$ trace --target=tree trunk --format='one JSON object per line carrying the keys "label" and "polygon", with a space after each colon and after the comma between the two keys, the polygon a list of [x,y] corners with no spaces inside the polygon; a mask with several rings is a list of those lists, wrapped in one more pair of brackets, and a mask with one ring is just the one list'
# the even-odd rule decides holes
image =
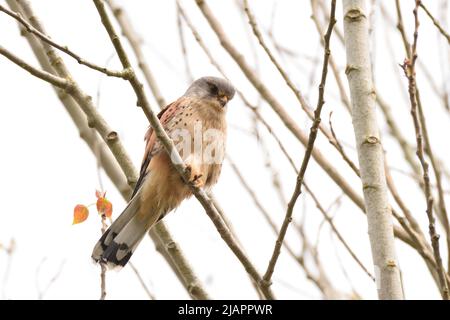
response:
{"label": "tree trunk", "polygon": [[389,205],[383,161],[383,152],[378,129],[375,110],[376,95],[373,87],[369,49],[368,17],[364,0],[343,0],[344,20],[344,32],[347,62],[346,72],[350,88],[352,107],[352,116],[359,162],[368,222],[368,229],[377,283],[378,295],[380,299],[403,299],[399,267],[396,260],[391,209]]}

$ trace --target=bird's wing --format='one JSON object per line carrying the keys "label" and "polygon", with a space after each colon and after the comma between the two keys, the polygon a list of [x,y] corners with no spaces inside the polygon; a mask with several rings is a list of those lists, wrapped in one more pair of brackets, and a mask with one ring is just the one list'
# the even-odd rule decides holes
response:
{"label": "bird's wing", "polygon": [[[161,151],[161,148],[156,148],[157,142],[157,137],[152,127],[150,126],[146,133],[145,138],[146,145],[140,171],[140,175],[135,188],[133,192],[132,197],[134,196],[142,185],[148,172],[148,167],[153,156]],[[175,117],[180,114],[182,109],[182,105],[188,103],[187,98],[182,97],[168,105],[158,113],[157,117],[159,118],[162,125],[165,131],[170,135],[170,130],[168,127],[169,122]]]}
{"label": "bird's wing", "polygon": [[[145,136],[146,146],[144,156],[141,167],[140,175],[130,201],[125,209],[102,236],[96,245],[93,251],[92,258],[96,261],[102,261],[113,267],[118,266],[124,266],[152,223],[155,223],[161,216],[161,212],[157,210],[153,212],[147,210],[140,198],[144,183],[149,172],[149,167],[153,157],[161,152],[166,152],[158,141],[153,129],[150,127]],[[183,107],[190,101],[183,97],[170,104],[159,113],[158,117],[164,129],[169,135],[174,128],[172,124],[182,112]],[[137,215],[141,210],[145,210],[148,218],[144,223]]]}

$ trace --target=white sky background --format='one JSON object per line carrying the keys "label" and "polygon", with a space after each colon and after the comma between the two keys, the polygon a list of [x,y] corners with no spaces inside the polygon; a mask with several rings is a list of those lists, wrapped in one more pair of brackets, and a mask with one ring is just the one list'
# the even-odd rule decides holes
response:
{"label": "white sky background", "polygon": [[[95,158],[78,135],[77,130],[50,86],[0,56],[0,196],[0,242],[6,244],[14,237],[16,245],[8,278],[3,281],[8,261],[5,252],[0,252],[0,293],[4,299],[35,299],[64,262],[61,273],[45,294],[44,299],[98,299],[100,292],[99,268],[90,262],[91,251],[100,234],[100,220],[93,209],[88,220],[80,225],[71,226],[73,207],[78,203],[89,204],[95,201],[95,189],[99,187]],[[164,219],[212,298],[258,298],[245,271],[225,244],[198,202],[192,198]],[[146,58],[166,100],[173,101],[183,93],[189,84],[185,72],[178,34],[174,1],[122,1],[116,2],[125,8],[143,39]],[[315,107],[323,54],[312,19],[310,1],[249,1],[262,29],[269,27],[274,3],[277,2],[273,31],[279,43],[300,55],[295,63],[282,60],[285,68],[311,104]],[[91,1],[37,0],[31,3],[51,37],[90,61],[104,65],[114,50]],[[95,98],[101,78],[100,110],[113,129],[117,131],[136,166],[140,165],[144,145],[143,139],[148,123],[141,110],[135,107],[135,97],[128,83],[116,78],[109,78],[78,64],[68,56],[61,54],[74,77],[85,91]],[[266,270],[276,237],[226,162],[221,178],[214,192],[235,229],[247,253],[262,274]],[[404,134],[414,143],[414,132],[406,98],[406,82],[399,66],[405,56],[398,32],[383,20],[379,8],[375,7],[372,16],[372,38],[376,85],[383,98],[389,102]],[[285,210],[271,184],[271,177],[264,164],[262,152],[254,137],[237,128],[252,130],[251,114],[237,97],[228,106],[229,133],[227,150],[276,222],[281,225]],[[310,125],[292,93],[259,47],[256,61],[252,46],[257,43],[234,1],[207,1],[230,38],[252,66],[258,66],[261,78],[304,130],[309,130]],[[336,257],[336,250],[357,292],[365,299],[377,298],[375,287],[335,238],[330,239],[330,228],[326,223],[320,234],[319,254],[328,276],[338,290],[350,294],[351,288]],[[132,260],[152,292],[159,299],[190,298],[148,237],[144,239]],[[321,299],[321,293],[306,278],[296,262],[283,250],[275,271],[273,289],[278,299]],[[365,216],[345,196],[338,211],[330,211],[345,238],[369,270],[373,270]],[[397,240],[397,247],[407,298],[436,299],[440,296],[419,254]],[[419,55],[439,85],[443,76],[450,80],[448,47],[424,13],[420,11]],[[449,161],[448,138],[449,115],[419,69],[418,78],[434,150],[444,162]],[[182,1],[186,11],[234,84],[256,103],[258,99],[256,92],[221,46],[193,1]],[[356,161],[351,120],[339,99],[337,88],[330,69],[322,119],[328,125],[328,115],[332,110],[334,128],[351,156]],[[130,268],[107,274],[107,299],[147,299],[146,295]],[[32,64],[39,66],[25,39],[19,35],[16,21],[0,13],[0,44]],[[423,196],[405,175],[392,171],[399,191],[427,234],[427,223]],[[312,160],[305,178],[326,208],[340,195],[339,189]],[[302,194],[294,211],[294,219],[299,222],[304,214],[310,241],[315,241],[322,218],[309,197]],[[279,170],[286,198],[290,198],[295,182],[295,175],[272,138],[262,129],[270,148],[273,165]],[[186,35],[190,67],[195,77],[218,75],[186,28]],[[262,103],[263,114],[283,140],[299,166],[304,150],[267,105]],[[360,183],[320,133],[316,144],[356,190],[360,190]],[[388,135],[381,115],[380,124],[389,163],[393,168],[409,171],[395,142]],[[119,215],[126,203],[102,172],[107,195],[114,205],[113,218]],[[331,47],[346,86],[344,48],[335,37]],[[412,15],[413,1],[402,1],[407,34],[412,38],[413,26]],[[300,239],[291,224],[286,239],[298,252],[301,247]],[[441,1],[426,1],[430,10],[441,17],[450,14],[439,11]],[[336,28],[342,30],[342,6],[338,0]],[[373,1],[383,3],[395,20],[394,1]],[[120,69],[120,64],[116,56],[110,64],[111,69]],[[386,33],[393,46],[394,61],[386,41]],[[315,64],[305,57],[319,59]],[[123,40],[131,57],[133,52]]]}

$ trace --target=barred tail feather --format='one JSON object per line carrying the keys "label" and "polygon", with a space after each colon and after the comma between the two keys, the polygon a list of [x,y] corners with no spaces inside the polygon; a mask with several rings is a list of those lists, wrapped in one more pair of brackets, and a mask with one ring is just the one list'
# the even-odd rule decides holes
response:
{"label": "barred tail feather", "polygon": [[142,222],[136,214],[112,240],[110,244],[106,248],[101,255],[100,260],[101,263],[105,263],[109,268],[124,267],[131,257],[137,247],[151,226]]}
{"label": "barred tail feather", "polygon": [[141,205],[140,191],[133,198],[121,214],[111,225],[98,241],[93,250],[92,257],[94,261],[106,264],[110,268],[122,267],[126,265],[138,245],[146,233],[158,219],[159,215],[154,209],[152,213],[143,211],[149,211],[149,207]]}

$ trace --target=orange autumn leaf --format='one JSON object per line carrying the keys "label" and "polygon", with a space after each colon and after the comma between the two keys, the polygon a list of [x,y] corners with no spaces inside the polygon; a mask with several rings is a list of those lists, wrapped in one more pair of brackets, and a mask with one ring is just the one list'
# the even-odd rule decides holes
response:
{"label": "orange autumn leaf", "polygon": [[74,211],[73,224],[77,224],[82,222],[86,220],[89,214],[89,211],[87,207],[83,205],[79,204],[75,206]]}
{"label": "orange autumn leaf", "polygon": [[110,201],[103,197],[99,197],[97,200],[96,204],[97,210],[100,215],[103,215],[109,218],[112,214],[112,204]]}
{"label": "orange autumn leaf", "polygon": [[106,191],[104,192],[97,190],[96,190],[95,194],[97,198],[105,198],[106,196]]}

